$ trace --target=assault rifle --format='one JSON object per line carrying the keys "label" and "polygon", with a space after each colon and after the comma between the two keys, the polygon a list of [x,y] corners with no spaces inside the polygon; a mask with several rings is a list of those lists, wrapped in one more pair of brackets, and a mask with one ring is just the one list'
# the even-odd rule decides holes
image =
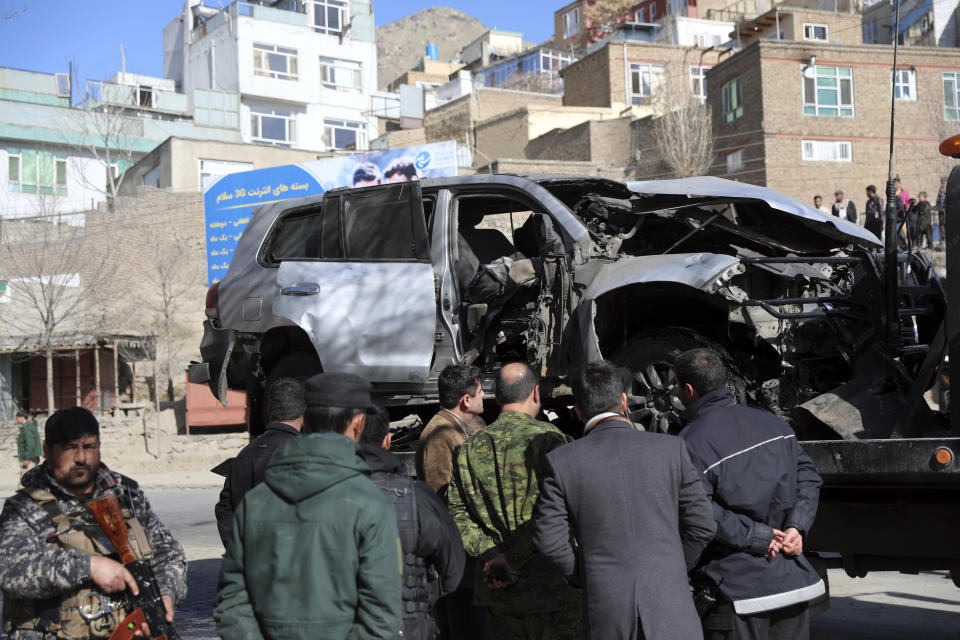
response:
{"label": "assault rifle", "polygon": [[149,563],[137,557],[130,544],[128,531],[116,493],[111,492],[101,497],[88,501],[84,504],[90,511],[118,554],[121,562],[134,578],[139,588],[139,594],[135,596],[128,593],[128,599],[134,610],[121,621],[109,640],[129,640],[144,622],[149,626],[151,639],[160,640],[181,640],[173,624],[166,621],[166,609],[159,590],[156,577]]}

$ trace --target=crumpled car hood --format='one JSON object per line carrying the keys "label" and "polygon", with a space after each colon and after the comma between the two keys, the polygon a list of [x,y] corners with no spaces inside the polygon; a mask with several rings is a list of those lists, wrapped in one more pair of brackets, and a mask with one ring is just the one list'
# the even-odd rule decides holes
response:
{"label": "crumpled car hood", "polygon": [[696,201],[704,204],[755,200],[766,203],[770,209],[765,210],[771,224],[777,224],[777,217],[785,217],[801,223],[810,230],[821,236],[835,248],[849,244],[865,249],[875,249],[883,245],[875,235],[858,225],[837,217],[825,214],[811,207],[771,189],[710,176],[703,176],[680,179],[626,182],[627,187],[633,192],[640,195],[661,196],[654,199],[658,208],[681,207]]}

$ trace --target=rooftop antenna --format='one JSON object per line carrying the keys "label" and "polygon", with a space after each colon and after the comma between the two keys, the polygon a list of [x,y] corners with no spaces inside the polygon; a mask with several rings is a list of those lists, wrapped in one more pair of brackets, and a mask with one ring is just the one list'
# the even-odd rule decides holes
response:
{"label": "rooftop antenna", "polygon": [[896,193],[893,170],[897,65],[899,37],[900,9],[901,0],[893,0],[896,7],[896,17],[895,21],[893,71],[891,86],[891,108],[888,171],[888,179],[886,184],[885,235],[885,292],[886,340],[888,347],[899,348],[901,339],[897,290],[898,286],[898,251],[897,242],[899,233],[895,198],[899,197]]}
{"label": "rooftop antenna", "polygon": [[124,83],[126,81],[125,76],[125,55],[124,48],[122,43],[120,43],[121,63],[121,71]]}

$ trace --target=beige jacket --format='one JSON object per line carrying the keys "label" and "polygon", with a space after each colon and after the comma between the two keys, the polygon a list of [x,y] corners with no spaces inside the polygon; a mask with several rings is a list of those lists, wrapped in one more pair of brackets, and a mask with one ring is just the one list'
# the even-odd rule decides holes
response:
{"label": "beige jacket", "polygon": [[428,422],[418,441],[415,460],[418,479],[423,480],[437,492],[451,481],[455,450],[466,440],[467,436],[485,426],[481,418],[477,417],[468,424],[448,409],[442,409]]}

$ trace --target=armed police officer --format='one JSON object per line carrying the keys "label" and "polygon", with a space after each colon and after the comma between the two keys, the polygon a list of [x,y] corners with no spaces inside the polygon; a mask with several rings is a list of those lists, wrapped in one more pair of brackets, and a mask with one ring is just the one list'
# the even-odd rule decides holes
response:
{"label": "armed police officer", "polygon": [[166,622],[173,622],[174,605],[186,596],[186,560],[183,550],[160,521],[135,481],[108,469],[100,460],[99,424],[93,414],[79,406],[58,410],[47,420],[43,447],[44,463],[23,476],[23,488],[5,502],[0,517],[0,586],[3,592],[3,627],[11,640],[51,640],[55,638],[108,638],[129,612],[120,594],[126,589],[135,595],[140,591],[132,574],[110,555],[114,551],[83,503],[116,491],[135,554],[149,558],[166,610]]}

